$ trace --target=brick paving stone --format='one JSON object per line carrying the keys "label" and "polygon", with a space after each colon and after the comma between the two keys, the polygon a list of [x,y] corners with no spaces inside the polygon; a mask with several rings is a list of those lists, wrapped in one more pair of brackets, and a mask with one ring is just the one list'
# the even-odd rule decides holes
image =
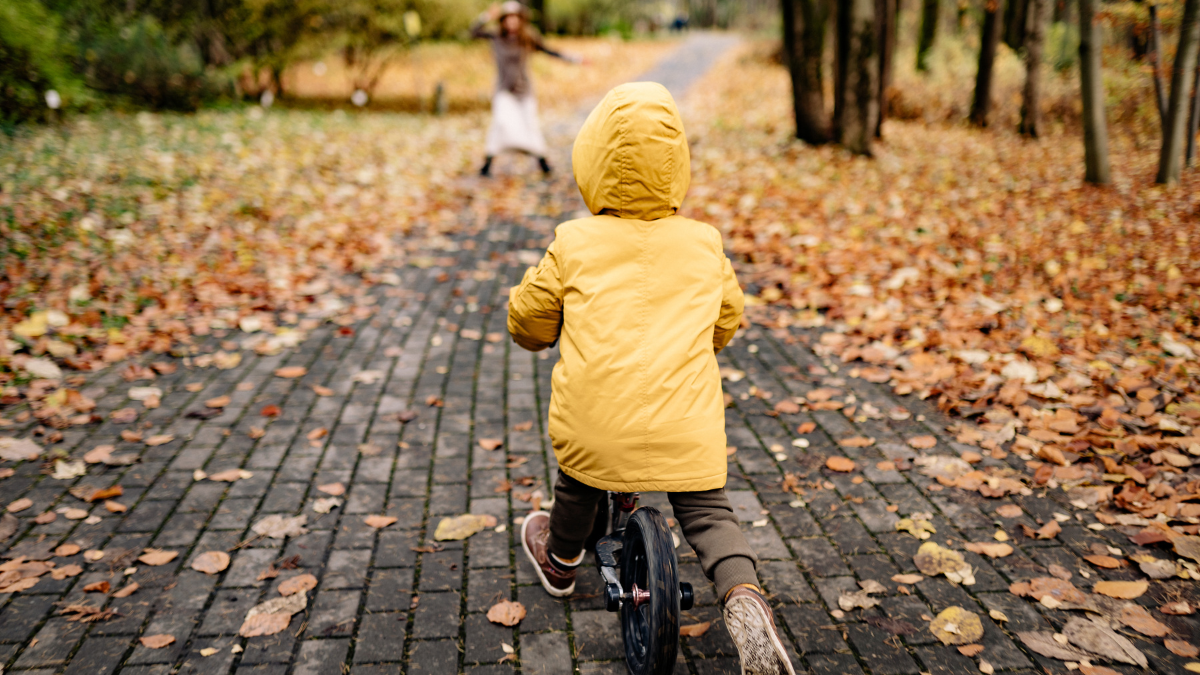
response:
{"label": "brick paving stone", "polygon": [[400,662],[404,654],[406,629],[408,616],[404,613],[394,612],[368,613],[363,615],[355,641],[354,662]]}

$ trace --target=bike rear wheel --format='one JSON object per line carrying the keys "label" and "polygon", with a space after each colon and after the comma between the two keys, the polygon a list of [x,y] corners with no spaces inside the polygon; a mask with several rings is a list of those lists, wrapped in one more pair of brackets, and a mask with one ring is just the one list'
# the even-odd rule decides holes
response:
{"label": "bike rear wheel", "polygon": [[633,513],[624,532],[620,572],[621,586],[630,599],[623,601],[620,612],[627,667],[631,675],[666,675],[674,671],[679,638],[680,592],[676,555],[672,535],[664,516],[654,507],[642,507]]}

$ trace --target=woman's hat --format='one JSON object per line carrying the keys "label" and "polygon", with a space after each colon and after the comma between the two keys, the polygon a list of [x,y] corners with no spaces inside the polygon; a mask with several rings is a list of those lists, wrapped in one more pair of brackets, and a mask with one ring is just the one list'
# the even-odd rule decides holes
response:
{"label": "woman's hat", "polygon": [[500,18],[502,19],[507,16],[515,14],[522,16],[523,19],[526,14],[526,8],[522,3],[515,0],[509,0],[500,4]]}

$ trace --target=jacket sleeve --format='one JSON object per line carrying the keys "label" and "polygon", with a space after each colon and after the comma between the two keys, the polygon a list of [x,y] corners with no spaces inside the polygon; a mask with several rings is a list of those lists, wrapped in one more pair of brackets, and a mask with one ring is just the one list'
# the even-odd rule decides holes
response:
{"label": "jacket sleeve", "polygon": [[731,341],[741,322],[744,306],[744,298],[731,264],[723,254],[721,271],[723,288],[721,310],[714,329],[714,351],[718,353]]}
{"label": "jacket sleeve", "polygon": [[484,12],[475,19],[470,26],[469,30],[471,38],[480,39],[490,39],[495,37],[495,34],[485,29],[485,26],[489,23],[490,19],[488,12]]}
{"label": "jacket sleeve", "polygon": [[507,326],[511,336],[518,345],[530,351],[540,351],[553,345],[559,339],[562,323],[562,304],[563,290],[556,255],[556,241],[548,247],[545,255],[537,267],[527,269],[521,283],[510,290]]}

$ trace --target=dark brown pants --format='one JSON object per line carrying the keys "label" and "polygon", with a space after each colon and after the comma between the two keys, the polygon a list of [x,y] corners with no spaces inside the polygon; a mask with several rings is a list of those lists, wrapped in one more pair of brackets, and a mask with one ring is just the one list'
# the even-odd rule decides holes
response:
{"label": "dark brown pants", "polygon": [[[715,584],[720,599],[734,587],[740,584],[759,585],[755,572],[757,558],[740,530],[737,519],[723,488],[697,492],[668,492],[673,511],[687,541],[695,551],[706,577]],[[555,495],[551,511],[549,549],[557,558],[571,561],[581,553],[592,529],[601,500],[606,499],[607,492],[587,485],[559,471],[554,491]]]}

